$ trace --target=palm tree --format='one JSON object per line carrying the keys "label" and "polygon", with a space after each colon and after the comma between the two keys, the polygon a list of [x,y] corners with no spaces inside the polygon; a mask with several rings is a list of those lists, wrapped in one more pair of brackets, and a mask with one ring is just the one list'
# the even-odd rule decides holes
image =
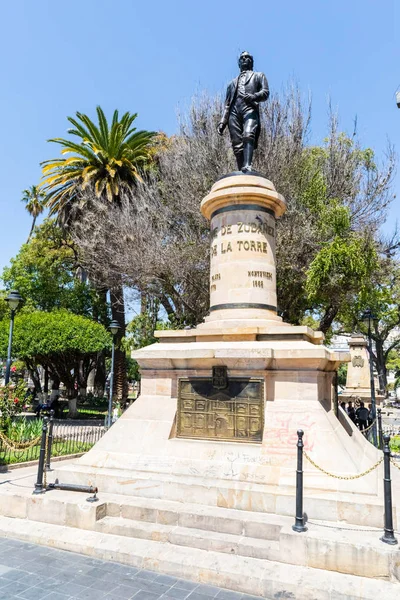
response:
{"label": "palm tree", "polygon": [[[79,139],[78,142],[61,138],[55,138],[48,141],[61,145],[61,155],[69,154],[72,156],[43,161],[43,188],[46,195],[45,203],[50,208],[50,215],[56,215],[59,222],[65,227],[72,225],[86,205],[85,189],[94,189],[96,196],[106,203],[118,203],[123,190],[141,181],[141,172],[152,162],[155,133],[147,131],[137,131],[133,124],[138,115],[127,112],[119,119],[118,110],[114,112],[110,125],[107,120],[102,109],[97,107],[98,124],[94,123],[87,115],[76,112],[76,119],[68,116],[68,121],[74,126],[67,132]],[[115,355],[115,389],[119,400],[123,400],[127,397],[126,358],[123,350],[117,348]],[[118,321],[120,325],[119,339],[125,335],[125,311],[122,280],[120,285],[110,291],[112,314],[112,318]]]}
{"label": "palm tree", "polygon": [[77,119],[68,116],[68,120],[73,126],[68,133],[79,138],[79,143],[61,138],[56,138],[48,140],[62,146],[61,155],[72,154],[67,158],[51,159],[43,162],[43,187],[46,194],[46,203],[50,210],[50,215],[57,214],[59,221],[67,224],[69,219],[74,219],[74,209],[83,210],[85,201],[84,189],[92,185],[97,196],[109,202],[118,201],[120,193],[126,186],[130,186],[141,180],[140,170],[144,168],[151,158],[152,152],[152,144],[155,133],[147,131],[137,131],[133,124],[138,115],[127,112],[119,119],[118,111],[115,110],[110,127],[101,107],[97,107],[98,126],[87,115],[76,112]]}
{"label": "palm tree", "polygon": [[26,209],[33,218],[31,229],[28,237],[27,242],[28,243],[32,235],[35,225],[37,217],[44,211],[44,205],[45,193],[41,190],[39,186],[33,185],[29,188],[22,191],[23,196],[21,200],[26,203]]}

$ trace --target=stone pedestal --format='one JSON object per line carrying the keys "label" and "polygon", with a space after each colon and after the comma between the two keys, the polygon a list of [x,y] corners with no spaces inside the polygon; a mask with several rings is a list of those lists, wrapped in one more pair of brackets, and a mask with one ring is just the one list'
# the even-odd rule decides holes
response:
{"label": "stone pedestal", "polygon": [[[351,359],[348,366],[345,391],[340,396],[341,401],[351,401],[355,402],[359,400],[366,402],[366,403],[371,401],[370,373],[369,356],[367,349],[368,344],[363,335],[359,334],[353,334],[349,342],[350,355]],[[377,393],[378,387],[378,383],[375,379],[376,403],[378,406],[382,401],[384,397]]]}
{"label": "stone pedestal", "polygon": [[201,204],[201,212],[210,222],[211,237],[210,292],[210,314],[206,319],[206,323],[226,321],[226,327],[231,320],[246,321],[250,319],[279,321],[277,314],[276,286],[275,242],[276,219],[284,213],[286,205],[283,197],[277,193],[272,183],[264,178],[247,175],[226,177],[215,183],[209,195],[205,197]]}

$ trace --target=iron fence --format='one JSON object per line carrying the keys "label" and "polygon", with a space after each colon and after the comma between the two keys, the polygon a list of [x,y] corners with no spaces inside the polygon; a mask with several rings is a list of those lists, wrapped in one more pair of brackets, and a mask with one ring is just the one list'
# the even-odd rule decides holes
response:
{"label": "iron fence", "polygon": [[[53,420],[53,437],[51,453],[52,457],[63,456],[86,452],[103,436],[106,431],[104,424],[104,420],[92,421],[74,421],[73,423],[60,420]],[[0,432],[0,466],[39,460],[40,451],[40,436],[32,439],[19,439],[18,441],[9,438]]]}

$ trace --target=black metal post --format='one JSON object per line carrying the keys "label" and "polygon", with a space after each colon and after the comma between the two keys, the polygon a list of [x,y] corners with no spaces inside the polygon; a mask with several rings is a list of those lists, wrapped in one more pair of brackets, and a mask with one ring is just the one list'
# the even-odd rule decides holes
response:
{"label": "black metal post", "polygon": [[369,356],[370,378],[371,400],[372,417],[373,421],[372,432],[373,443],[376,448],[377,445],[377,438],[376,415],[376,400],[375,391],[374,370],[372,350],[371,324],[371,312],[369,312],[368,319],[368,346]]}
{"label": "black metal post", "polygon": [[54,422],[53,424],[54,416],[54,410],[50,410],[50,416],[48,428],[47,445],[47,459],[45,467],[46,471],[50,471],[51,469],[51,455],[53,439],[53,428]]}
{"label": "black metal post", "polygon": [[5,380],[5,385],[9,384],[10,379],[11,365],[12,341],[13,337],[13,330],[14,324],[15,310],[13,309],[12,308],[11,313],[9,331],[9,336],[6,367]]}
{"label": "black metal post", "polygon": [[394,545],[398,543],[398,542],[394,535],[393,523],[392,502],[391,482],[390,473],[390,458],[391,458],[389,445],[390,439],[390,435],[384,434],[383,438],[384,444],[383,448],[384,458],[384,531],[384,535],[380,539],[387,544]]}
{"label": "black metal post", "polygon": [[42,434],[40,452],[39,459],[37,481],[35,484],[35,488],[33,492],[35,494],[39,494],[45,492],[43,484],[43,477],[45,465],[46,443],[47,432],[48,422],[48,418],[46,417],[43,419]]}
{"label": "black metal post", "polygon": [[297,433],[298,437],[297,446],[297,460],[296,483],[296,510],[295,523],[292,527],[293,530],[297,532],[303,532],[307,531],[307,527],[305,527],[305,520],[303,512],[303,439],[302,439],[304,434],[303,430],[298,430]]}
{"label": "black metal post", "polygon": [[110,428],[112,420],[112,405],[114,381],[115,346],[115,335],[113,335],[112,348],[111,368],[110,379],[109,398],[109,402],[107,420],[107,427]]}
{"label": "black metal post", "polygon": [[383,439],[382,434],[383,436],[382,427],[382,421],[381,408],[378,408],[377,410],[378,430],[378,437],[379,447],[382,451],[383,447]]}

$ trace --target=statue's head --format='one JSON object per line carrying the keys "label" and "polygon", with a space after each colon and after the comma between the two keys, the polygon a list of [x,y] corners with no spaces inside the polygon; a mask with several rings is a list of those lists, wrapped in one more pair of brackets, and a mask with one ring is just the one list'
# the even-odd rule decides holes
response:
{"label": "statue's head", "polygon": [[243,51],[240,55],[238,61],[239,66],[241,70],[252,70],[254,62],[253,57],[251,54],[246,51]]}

